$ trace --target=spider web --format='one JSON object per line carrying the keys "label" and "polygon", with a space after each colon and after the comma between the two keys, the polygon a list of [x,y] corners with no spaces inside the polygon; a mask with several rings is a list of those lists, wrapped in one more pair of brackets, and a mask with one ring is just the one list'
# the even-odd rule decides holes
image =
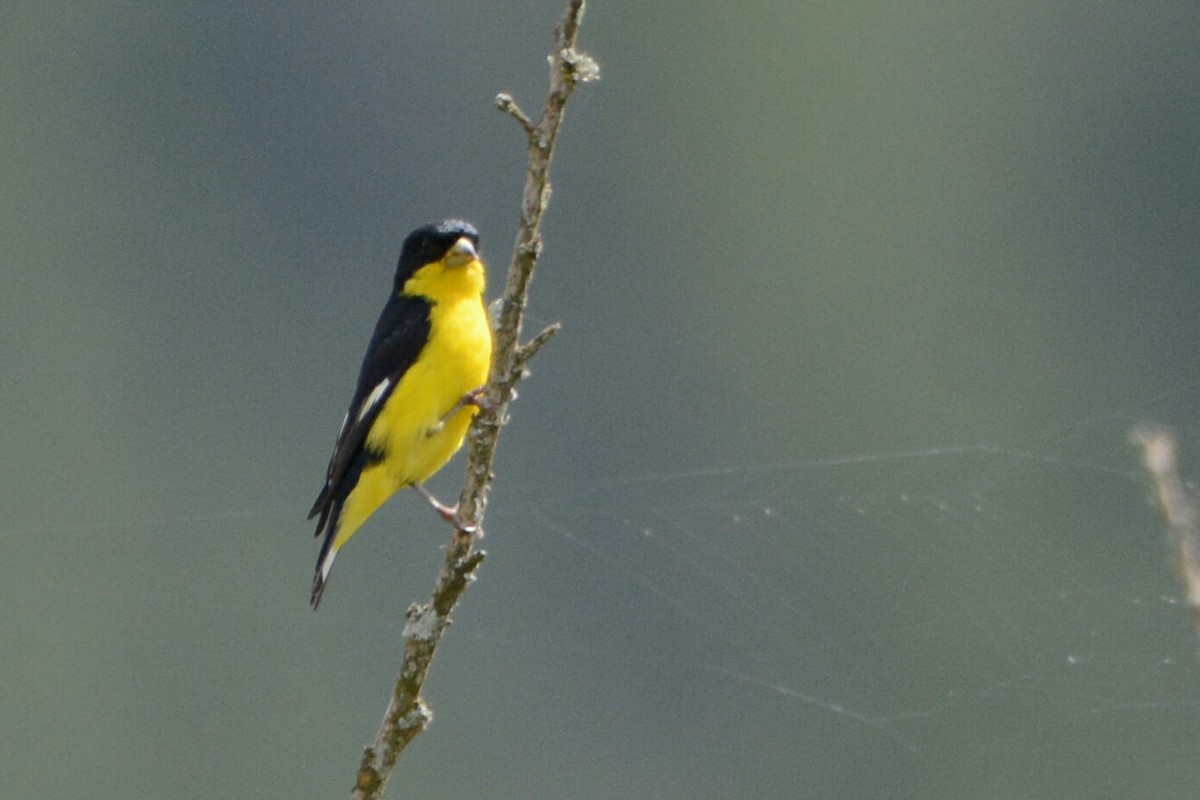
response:
{"label": "spider web", "polygon": [[554,563],[572,563],[547,590],[554,597],[592,597],[576,608],[590,657],[616,671],[651,672],[646,715],[679,713],[653,699],[667,681],[690,681],[701,704],[748,691],[767,709],[742,731],[754,742],[774,740],[792,789],[824,785],[797,765],[823,750],[841,768],[824,790],[855,797],[848,774],[870,773],[868,795],[891,796],[897,785],[932,796],[988,786],[1113,797],[1132,790],[1184,791],[1199,776],[1194,757],[1200,746],[1200,682],[1196,635],[1173,573],[1162,524],[1154,512],[1128,431],[1146,418],[1175,419],[1184,450],[1196,447],[1195,429],[1181,423],[1181,397],[1076,422],[1017,445],[959,445],[786,464],[648,475],[559,492],[522,520]]}
{"label": "spider web", "polygon": [[[816,460],[651,473],[525,489],[500,481],[488,519],[488,560],[457,613],[426,690],[438,722],[406,760],[401,779],[412,792],[556,795],[567,780],[573,797],[835,797],[1088,796],[1189,796],[1200,774],[1200,673],[1197,637],[1129,430],[1150,419],[1173,427],[1189,475],[1189,454],[1200,451],[1190,392],[1083,420],[1020,442],[941,446]],[[215,773],[200,764],[120,782],[125,796],[239,796],[257,780],[285,787],[342,786],[341,772],[376,722],[396,670],[401,608],[421,595],[438,563],[440,530],[417,499],[390,503],[372,534],[347,550],[337,578],[339,601],[311,615],[303,594],[311,554],[296,547],[295,514],[236,513],[8,531],[8,606],[38,611],[7,620],[4,670],[15,685],[32,686],[36,716],[21,710],[31,694],[9,695],[6,718],[25,720],[4,767],[24,786],[17,764],[42,762],[79,713],[113,734],[83,743],[62,785],[87,786],[97,765],[186,747],[198,734],[227,768]],[[448,773],[439,766],[466,750],[490,767]],[[265,770],[256,754],[271,736],[287,757]],[[384,536],[397,514],[406,517],[407,536]]]}

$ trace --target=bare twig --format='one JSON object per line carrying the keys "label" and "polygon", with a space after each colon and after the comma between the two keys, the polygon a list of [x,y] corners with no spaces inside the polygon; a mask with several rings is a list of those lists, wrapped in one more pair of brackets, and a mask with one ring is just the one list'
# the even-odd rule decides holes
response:
{"label": "bare twig", "polygon": [[496,325],[491,375],[469,434],[466,480],[453,521],[454,529],[429,603],[410,606],[403,634],[405,656],[383,721],[374,743],[363,751],[352,796],[356,800],[373,800],[381,796],[401,751],[431,722],[432,712],[420,696],[424,680],[441,636],[450,622],[450,614],[486,554],[473,546],[483,534],[483,521],[493,476],[492,467],[499,434],[507,420],[508,404],[529,360],[558,330],[557,324],[548,327],[523,346],[520,341],[529,284],[542,249],[540,223],[550,199],[549,170],[565,107],[577,84],[599,78],[599,68],[591,57],[574,50],[585,0],[570,0],[564,17],[555,31],[548,90],[539,121],[531,121],[508,94],[498,94],[495,106],[518,121],[527,138],[528,167],[515,246]]}
{"label": "bare twig", "polygon": [[556,322],[547,326],[529,341],[519,347],[516,356],[516,366],[522,370],[526,362],[532,359],[542,347],[552,339],[561,329],[561,324]]}
{"label": "bare twig", "polygon": [[534,124],[517,104],[511,95],[506,93],[500,93],[496,97],[494,102],[497,108],[502,111],[511,115],[522,127],[528,136],[533,135],[535,128]]}
{"label": "bare twig", "polygon": [[1179,475],[1176,454],[1177,446],[1174,436],[1164,429],[1142,426],[1130,433],[1130,441],[1141,448],[1143,463],[1152,482],[1155,501],[1167,524],[1179,572],[1185,584],[1188,605],[1196,622],[1200,626],[1200,516],[1195,499],[1185,486]]}

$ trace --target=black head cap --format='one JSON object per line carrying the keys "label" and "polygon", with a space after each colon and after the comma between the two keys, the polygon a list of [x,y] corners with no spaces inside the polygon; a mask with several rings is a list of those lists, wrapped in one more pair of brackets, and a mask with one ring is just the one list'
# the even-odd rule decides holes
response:
{"label": "black head cap", "polygon": [[461,219],[449,219],[438,222],[426,224],[412,231],[404,240],[397,267],[395,282],[398,290],[419,268],[441,259],[459,238],[466,237],[477,247],[479,243],[479,233],[473,225]]}

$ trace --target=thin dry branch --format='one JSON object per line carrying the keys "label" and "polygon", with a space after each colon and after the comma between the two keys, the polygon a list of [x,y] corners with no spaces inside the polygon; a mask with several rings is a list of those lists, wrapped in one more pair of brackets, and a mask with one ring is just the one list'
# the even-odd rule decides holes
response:
{"label": "thin dry branch", "polygon": [[514,117],[526,135],[528,164],[517,235],[496,327],[491,375],[469,435],[466,479],[453,522],[453,532],[429,603],[410,606],[403,634],[404,659],[375,743],[364,749],[352,795],[355,800],[374,800],[382,795],[400,753],[432,720],[432,712],[421,697],[424,680],[441,637],[450,622],[450,614],[486,554],[474,546],[483,533],[483,521],[493,477],[492,467],[499,435],[507,420],[509,402],[530,358],[559,330],[557,324],[549,326],[523,345],[520,341],[529,284],[542,249],[540,225],[551,196],[549,170],[565,107],[577,84],[599,78],[598,67],[592,58],[575,50],[585,0],[571,0],[554,36],[554,48],[551,53],[549,86],[539,121],[531,121],[508,94],[497,95],[496,107]]}
{"label": "thin dry branch", "polygon": [[1177,445],[1174,436],[1165,429],[1142,425],[1130,433],[1130,441],[1141,448],[1143,464],[1151,481],[1155,501],[1166,522],[1179,573],[1184,583],[1188,605],[1196,622],[1200,627],[1200,511],[1195,498],[1185,485],[1179,474],[1176,455]]}

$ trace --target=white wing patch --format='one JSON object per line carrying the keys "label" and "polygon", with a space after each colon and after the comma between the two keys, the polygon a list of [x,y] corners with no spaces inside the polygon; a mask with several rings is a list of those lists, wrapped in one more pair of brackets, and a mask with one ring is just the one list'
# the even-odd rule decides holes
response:
{"label": "white wing patch", "polygon": [[385,377],[370,393],[365,399],[361,405],[355,419],[355,424],[361,422],[380,401],[386,393],[391,385],[391,380]]}

